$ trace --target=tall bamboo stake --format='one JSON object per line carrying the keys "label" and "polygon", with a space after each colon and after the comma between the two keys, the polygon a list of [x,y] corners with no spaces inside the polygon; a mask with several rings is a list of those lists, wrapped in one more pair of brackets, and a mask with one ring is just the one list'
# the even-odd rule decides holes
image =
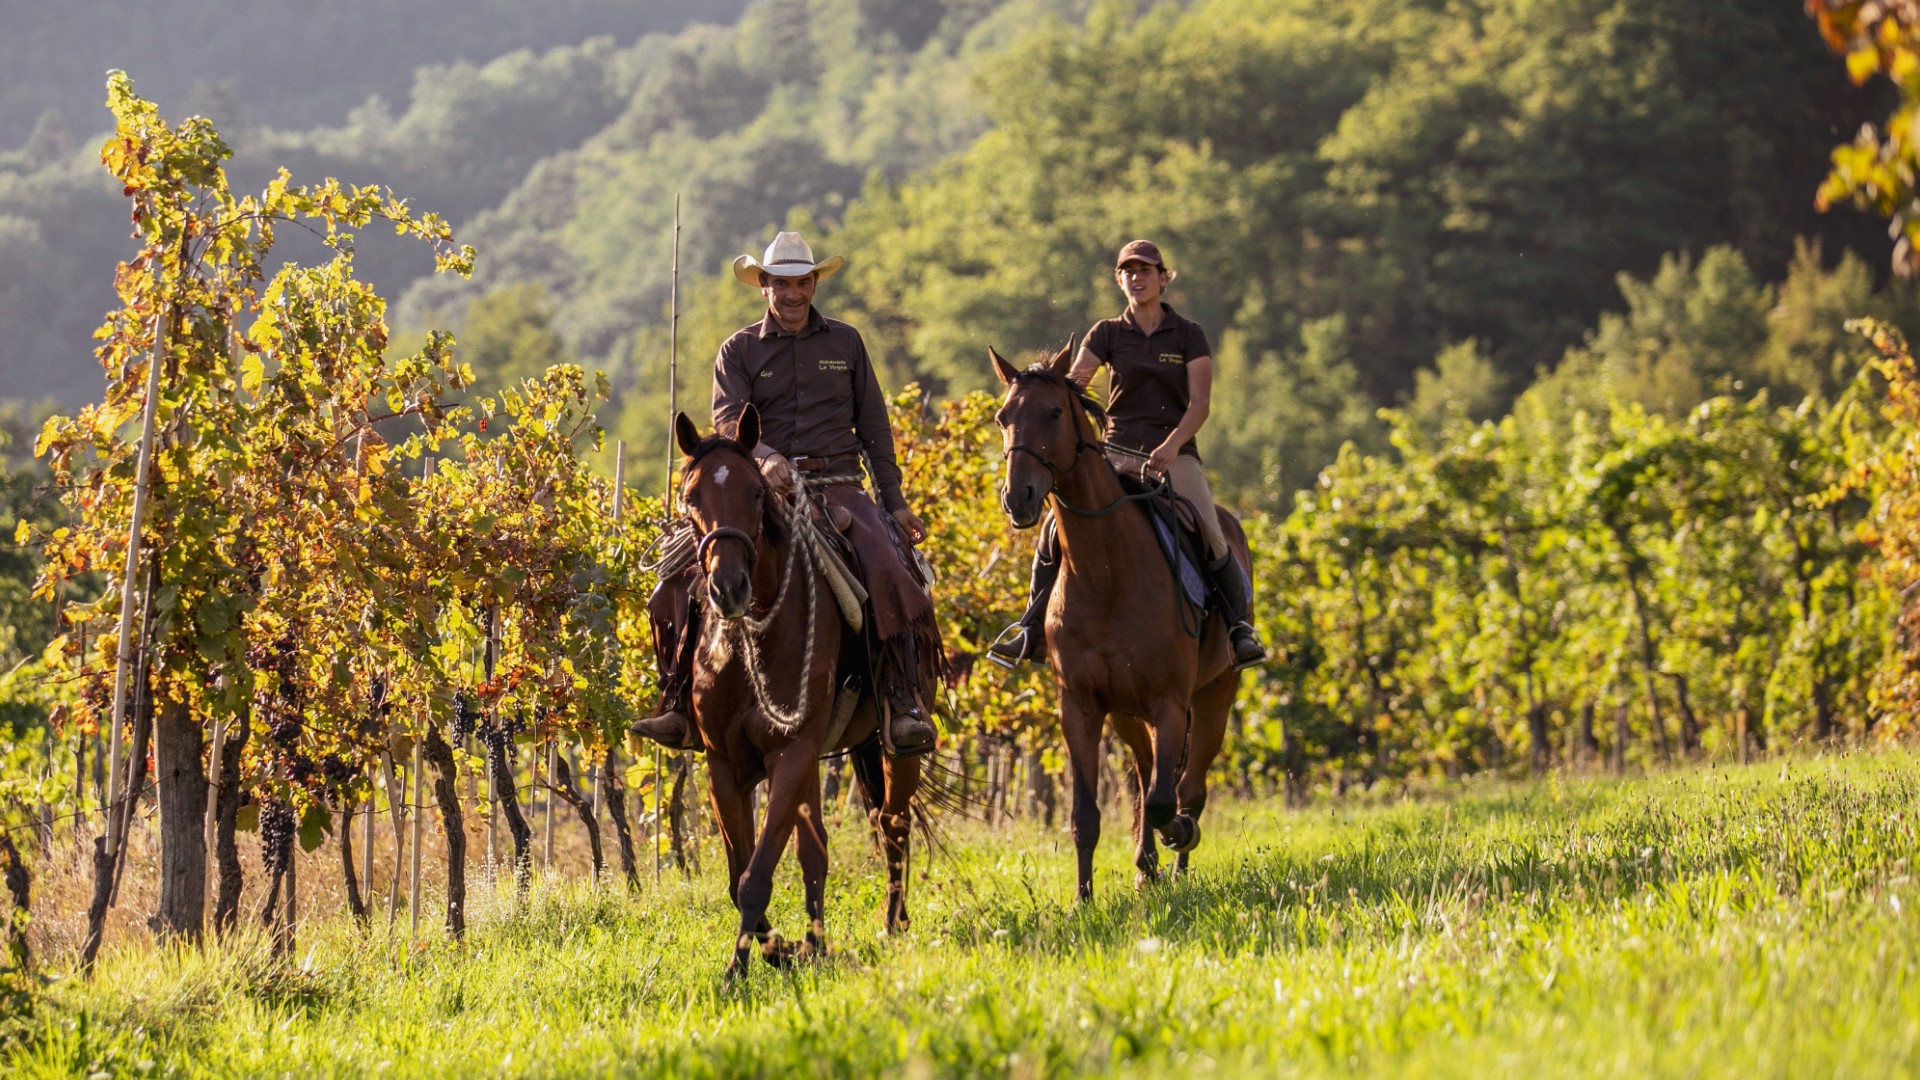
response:
{"label": "tall bamboo stake", "polygon": [[141,553],[143,521],[147,503],[160,369],[166,360],[169,306],[164,303],[154,317],[154,344],[149,356],[131,521],[121,584],[122,593],[111,726],[108,738],[109,750],[106,834],[106,850],[118,851],[119,826],[114,808],[119,800],[120,732],[126,717],[129,670],[133,664],[132,643],[136,589],[135,580]]}
{"label": "tall bamboo stake", "polygon": [[[677,334],[678,318],[677,295],[681,223],[680,214],[680,195],[676,192],[672,244],[670,300],[669,366],[669,404],[666,471],[667,483],[664,511],[671,516],[673,509],[675,472],[674,468],[675,438],[673,426],[678,413],[677,396]],[[657,744],[654,750],[654,813],[652,830],[653,872],[656,886],[659,880],[661,863],[660,850],[660,836],[663,818],[663,751]]]}
{"label": "tall bamboo stake", "polygon": [[[625,440],[619,440],[616,444],[616,456],[614,486],[612,495],[611,516],[616,527],[622,522],[624,502]],[[606,774],[610,766],[611,755],[593,764],[592,773],[593,779],[591,796],[594,816],[598,819],[602,805],[602,789],[606,782]]]}
{"label": "tall bamboo stake", "polygon": [[[501,781],[494,764],[494,757],[490,747],[484,747],[487,765],[487,788],[489,803],[487,846],[487,859],[491,872],[497,873],[497,860],[496,849],[500,804],[498,792]],[[485,634],[483,649],[483,677],[486,682],[492,683],[497,663],[498,633],[498,616],[496,607],[489,606],[486,613]],[[495,727],[492,738],[504,738],[497,729],[501,722],[498,712],[489,713],[489,721]],[[513,782],[510,775],[506,782]]]}
{"label": "tall bamboo stake", "polygon": [[384,786],[387,793],[395,843],[394,869],[389,892],[388,937],[391,941],[396,920],[398,898],[401,885],[400,871],[404,854],[404,838],[403,827],[404,801],[401,787],[397,781],[393,759],[391,753],[383,751],[381,757]]}
{"label": "tall bamboo stake", "polygon": [[675,418],[678,414],[677,397],[677,333],[678,315],[677,300],[679,269],[680,211],[680,196],[676,192],[672,244],[670,290],[669,361],[669,407],[667,421],[666,456],[667,497],[666,510],[671,513],[674,491],[675,434],[673,428]]}
{"label": "tall bamboo stake", "polygon": [[215,858],[216,809],[221,784],[220,777],[226,730],[225,719],[216,717],[209,756],[208,775],[209,781],[203,830],[205,851],[208,858]]}
{"label": "tall bamboo stake", "polygon": [[417,940],[421,910],[420,895],[422,831],[423,819],[422,808],[422,748],[423,738],[415,737],[414,742],[411,767],[412,797],[409,811],[413,814],[409,899],[411,927],[411,940]]}
{"label": "tall bamboo stake", "polygon": [[374,892],[373,851],[376,837],[375,830],[376,792],[375,779],[370,769],[369,777],[369,792],[364,815],[362,854],[362,879],[365,883],[366,894],[369,907],[374,903]]}
{"label": "tall bamboo stake", "polygon": [[552,790],[556,769],[558,739],[556,735],[549,734],[545,767],[546,781],[549,789],[547,793],[544,811],[544,851],[543,868],[550,871],[552,862],[554,839],[554,796]]}
{"label": "tall bamboo stake", "polygon": [[[423,816],[420,812],[422,797],[422,744],[426,725],[432,722],[430,709],[423,701],[421,711],[422,727],[414,739],[411,769],[412,795],[410,809],[413,817],[409,896],[411,939],[417,941],[421,906],[419,897],[422,866],[421,850]],[[430,481],[435,471],[435,460],[429,457],[423,465],[423,480]]]}

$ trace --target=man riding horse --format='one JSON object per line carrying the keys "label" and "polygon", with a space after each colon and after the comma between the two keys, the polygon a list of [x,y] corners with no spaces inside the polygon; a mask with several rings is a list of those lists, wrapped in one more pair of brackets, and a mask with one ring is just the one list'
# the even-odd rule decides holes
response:
{"label": "man riding horse", "polygon": [[[760,416],[760,442],[754,454],[775,489],[790,489],[796,472],[821,496],[849,539],[870,605],[873,688],[887,718],[882,737],[889,754],[908,755],[931,751],[936,739],[929,712],[944,659],[931,599],[907,546],[920,543],[927,531],[904,498],[884,396],[860,333],[849,324],[822,316],[813,305],[817,284],[843,267],[841,255],[816,262],[808,244],[797,232],[780,232],[758,260],[742,254],[731,264],[735,278],[761,291],[768,305],[763,319],[734,333],[720,348],[715,361],[711,411],[715,427],[731,431],[750,403]],[[633,723],[632,732],[675,749],[703,749],[690,717],[691,643],[698,639],[700,610],[690,588],[693,566],[684,573],[662,579],[649,602],[662,685],[662,713]],[[881,506],[863,487],[863,473],[873,481]]]}

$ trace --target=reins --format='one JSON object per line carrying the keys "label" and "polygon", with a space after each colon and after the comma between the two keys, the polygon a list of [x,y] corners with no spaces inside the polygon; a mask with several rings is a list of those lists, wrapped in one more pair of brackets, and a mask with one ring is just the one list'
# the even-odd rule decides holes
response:
{"label": "reins", "polygon": [[[806,588],[806,636],[796,700],[791,710],[776,703],[760,662],[761,638],[782,611],[795,579],[814,577],[813,546],[800,537],[807,494],[806,480],[796,472],[793,499],[777,505],[787,528],[786,565],[774,597],[765,614],[756,618],[750,610],[736,622],[722,622],[716,632],[728,636],[741,655],[755,701],[771,724],[784,735],[798,729],[808,716],[807,675],[811,672],[816,651],[819,621],[817,589]],[[728,539],[744,542],[749,550],[749,575],[758,557],[758,538],[742,530],[724,525],[703,534],[698,542],[695,558],[703,576],[706,572],[706,554],[713,543]]]}
{"label": "reins", "polygon": [[[1061,492],[1061,481],[1075,472],[1082,449],[1095,449],[1118,479],[1119,472],[1105,456],[1112,452],[1146,461],[1150,456],[1100,439],[1089,441],[1082,433],[1090,420],[1086,412],[1088,407],[1074,390],[1071,381],[1066,381],[1076,436],[1074,453],[1065,468],[1058,467],[1038,451],[1019,443],[1009,446],[1002,456],[1007,460],[1017,453],[1024,453],[1045,467],[1054,481],[1047,497],[1057,506],[1079,517],[1098,518],[1113,515],[1130,503],[1143,503],[1161,494],[1187,504],[1197,517],[1197,508],[1173,491],[1171,477],[1165,473],[1138,493],[1124,493],[1103,508],[1091,509],[1077,506]],[[1180,627],[1187,636],[1197,640],[1204,635],[1208,622],[1205,605],[1194,605],[1180,585],[1177,536],[1171,546],[1176,550],[1162,552],[1172,578]],[[1147,482],[1143,467],[1142,482]]]}

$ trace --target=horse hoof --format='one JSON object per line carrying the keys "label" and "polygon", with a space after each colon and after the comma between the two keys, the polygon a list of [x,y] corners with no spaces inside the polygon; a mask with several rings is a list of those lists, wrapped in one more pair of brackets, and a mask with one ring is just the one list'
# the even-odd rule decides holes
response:
{"label": "horse hoof", "polygon": [[799,954],[799,947],[781,938],[778,933],[769,935],[761,945],[761,956],[769,965],[779,969],[786,969]]}
{"label": "horse hoof", "polygon": [[1162,832],[1162,837],[1172,851],[1180,855],[1185,855],[1197,847],[1201,839],[1201,830],[1196,820],[1189,815],[1182,814],[1172,820]]}

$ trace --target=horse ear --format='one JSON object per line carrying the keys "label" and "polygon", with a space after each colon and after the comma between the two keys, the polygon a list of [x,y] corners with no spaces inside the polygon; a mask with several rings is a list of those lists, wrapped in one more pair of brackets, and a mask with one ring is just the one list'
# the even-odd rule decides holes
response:
{"label": "horse ear", "polygon": [[1073,343],[1072,338],[1049,362],[1047,367],[1052,374],[1064,378],[1069,374],[1073,360]]}
{"label": "horse ear", "polygon": [[690,457],[699,443],[701,437],[696,426],[683,411],[676,414],[674,425],[676,441],[683,454]]}
{"label": "horse ear", "polygon": [[991,345],[989,351],[990,360],[997,376],[1004,385],[1011,385],[1017,376],[1017,369],[1000,355]]}
{"label": "horse ear", "polygon": [[760,442],[761,426],[761,418],[756,406],[748,404],[740,416],[735,429],[735,440],[744,445],[751,451]]}

